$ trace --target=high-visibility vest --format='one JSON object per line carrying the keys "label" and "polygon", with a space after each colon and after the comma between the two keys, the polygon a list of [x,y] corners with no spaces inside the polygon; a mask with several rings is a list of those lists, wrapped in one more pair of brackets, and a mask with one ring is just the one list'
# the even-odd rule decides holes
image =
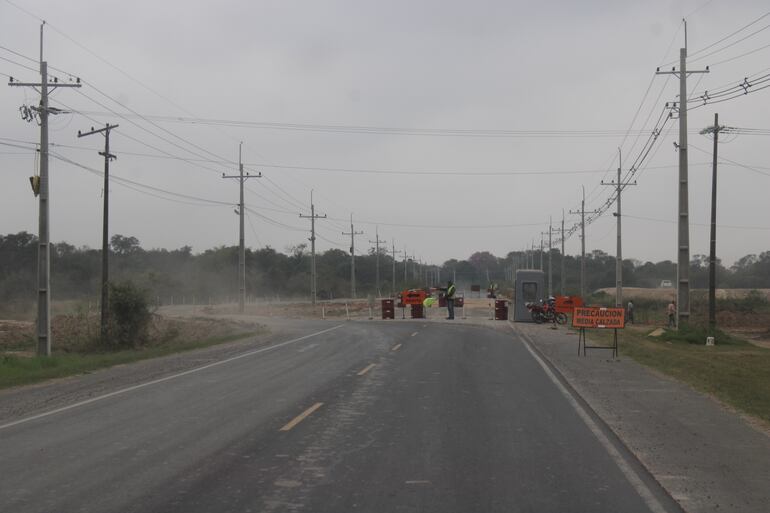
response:
{"label": "high-visibility vest", "polygon": [[453,284],[447,288],[446,297],[449,299],[453,299],[454,297],[455,292],[456,288],[454,284]]}

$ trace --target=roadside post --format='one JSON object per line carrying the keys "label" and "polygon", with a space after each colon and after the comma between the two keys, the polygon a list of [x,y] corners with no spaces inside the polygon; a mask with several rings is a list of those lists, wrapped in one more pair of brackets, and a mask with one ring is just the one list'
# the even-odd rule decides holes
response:
{"label": "roadside post", "polygon": [[[613,354],[613,358],[618,357],[618,329],[624,329],[625,325],[625,312],[624,308],[592,307],[576,307],[573,309],[572,322],[572,327],[579,328],[578,351],[578,355],[580,355],[582,345],[583,356],[586,356],[586,349],[611,349]],[[586,329],[614,329],[612,346],[601,346],[587,345],[586,333]]]}

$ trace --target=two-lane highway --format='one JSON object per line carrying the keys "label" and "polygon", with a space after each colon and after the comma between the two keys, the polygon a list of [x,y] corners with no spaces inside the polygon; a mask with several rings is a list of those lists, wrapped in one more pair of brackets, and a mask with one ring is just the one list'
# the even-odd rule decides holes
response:
{"label": "two-lane highway", "polygon": [[4,512],[233,512],[292,511],[525,512],[670,512],[665,496],[633,476],[641,470],[622,460],[543,365],[515,333],[469,325],[409,322],[349,322],[175,375],[64,408],[59,411],[0,426],[0,503]]}

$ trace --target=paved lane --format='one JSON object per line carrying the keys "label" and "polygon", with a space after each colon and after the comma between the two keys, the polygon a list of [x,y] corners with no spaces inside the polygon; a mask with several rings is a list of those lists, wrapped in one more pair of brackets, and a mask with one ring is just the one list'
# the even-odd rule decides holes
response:
{"label": "paved lane", "polygon": [[349,323],[338,329],[277,348],[12,427],[0,429],[3,476],[0,482],[0,502],[14,511],[124,511],[190,512],[303,511],[312,512],[373,511],[391,512],[600,511],[648,512],[652,511],[568,401],[513,333],[470,326],[414,322],[388,323]]}

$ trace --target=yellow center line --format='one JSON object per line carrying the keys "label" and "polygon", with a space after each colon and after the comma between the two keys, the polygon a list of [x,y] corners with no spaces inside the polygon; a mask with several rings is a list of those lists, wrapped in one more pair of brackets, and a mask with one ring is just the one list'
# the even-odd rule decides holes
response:
{"label": "yellow center line", "polygon": [[279,429],[281,431],[288,431],[290,430],[322,406],[325,403],[318,402],[308,408],[289,422]]}
{"label": "yellow center line", "polygon": [[397,351],[401,348],[402,344],[400,343],[399,343],[394,346],[393,346],[391,350],[393,351]]}
{"label": "yellow center line", "polygon": [[370,364],[366,367],[361,370],[357,373],[358,376],[362,376],[364,375],[372,369],[375,365],[373,362],[372,364]]}
{"label": "yellow center line", "polygon": [[411,337],[413,337],[417,335],[418,333],[419,332],[415,332],[411,334]]}

